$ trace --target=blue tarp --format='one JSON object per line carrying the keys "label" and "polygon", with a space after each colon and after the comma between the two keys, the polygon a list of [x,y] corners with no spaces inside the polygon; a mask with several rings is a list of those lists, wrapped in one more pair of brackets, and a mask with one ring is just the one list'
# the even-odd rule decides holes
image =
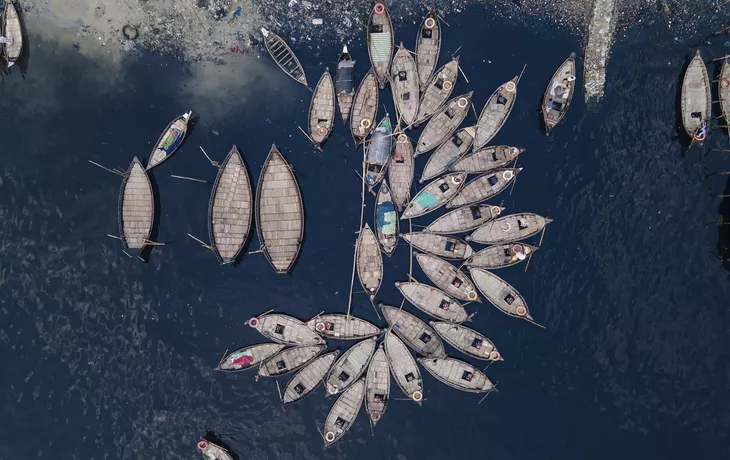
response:
{"label": "blue tarp", "polygon": [[376,224],[378,229],[385,235],[394,235],[396,231],[397,214],[393,202],[385,202],[378,205],[377,210]]}
{"label": "blue tarp", "polygon": [[429,191],[425,191],[416,197],[415,201],[423,208],[434,206],[438,205],[438,199]]}

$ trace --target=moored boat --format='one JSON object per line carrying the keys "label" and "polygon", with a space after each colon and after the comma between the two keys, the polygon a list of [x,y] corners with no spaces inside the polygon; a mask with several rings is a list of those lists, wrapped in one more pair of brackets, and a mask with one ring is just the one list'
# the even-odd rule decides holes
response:
{"label": "moored boat", "polygon": [[370,16],[368,24],[367,43],[371,63],[376,75],[381,89],[383,89],[388,78],[394,46],[393,30],[389,11],[384,3],[379,2],[375,4]]}
{"label": "moored boat", "polygon": [[478,295],[475,287],[470,278],[465,273],[458,269],[448,262],[440,258],[424,253],[416,254],[416,259],[419,265],[428,278],[438,287],[451,296],[461,300],[475,301],[479,301]]}
{"label": "moored boat", "polygon": [[188,127],[192,112],[188,112],[172,120],[165,129],[157,141],[145,169],[149,170],[160,164],[172,156],[177,150],[185,139],[187,133]]}
{"label": "moored boat", "polygon": [[492,341],[478,331],[471,329],[459,324],[455,324],[447,322],[430,322],[431,327],[440,335],[442,339],[458,350],[476,359],[494,361],[503,360],[501,355]]}
{"label": "moored boat", "polygon": [[417,249],[435,256],[450,259],[456,259],[460,260],[468,258],[472,255],[473,250],[465,241],[457,238],[424,231],[418,232],[407,233],[400,235],[403,239],[411,244]]}
{"label": "moored boat", "polygon": [[511,113],[517,94],[517,86],[519,79],[518,75],[514,78],[500,86],[490,97],[481,112],[476,125],[476,134],[474,142],[474,150],[480,149],[490,141],[502,127]]}
{"label": "moored boat", "polygon": [[384,341],[385,349],[389,367],[393,377],[403,393],[420,405],[423,398],[423,388],[422,377],[416,361],[411,353],[401,339],[395,334],[391,332],[387,332]]}
{"label": "moored boat", "polygon": [[411,141],[403,132],[397,134],[393,155],[392,153],[388,170],[388,179],[393,200],[400,212],[410,199],[410,191],[414,175],[414,162],[413,147]]}
{"label": "moored boat", "polygon": [[258,373],[258,377],[273,377],[287,374],[295,371],[299,369],[315,358],[326,349],[326,345],[307,345],[288,348],[284,349],[261,364]]}
{"label": "moored boat", "polygon": [[374,354],[369,364],[365,379],[365,405],[371,425],[374,427],[383,416],[389,402],[390,388],[390,376],[387,356],[382,343]]}
{"label": "moored boat", "polygon": [[683,125],[687,134],[696,141],[700,142],[704,141],[709,130],[709,122],[711,114],[711,106],[710,83],[706,67],[698,49],[685,73],[682,85],[681,98],[681,112]]}
{"label": "moored boat", "polygon": [[282,402],[286,404],[292,403],[300,400],[312,393],[319,385],[333,364],[339,353],[338,349],[334,351],[318,357],[300,369],[296,373],[289,381],[283,391]]}
{"label": "moored boat", "polygon": [[277,313],[267,313],[257,317],[249,318],[248,325],[256,330],[269,339],[281,344],[290,345],[320,345],[325,343],[324,339],[314,331],[308,327],[301,321],[291,316]]}
{"label": "moored boat", "polygon": [[377,115],[379,99],[377,81],[374,71],[371,68],[361,81],[355,94],[350,112],[349,123],[350,129],[356,148],[363,144],[365,139],[372,129]]}
{"label": "moored boat", "polygon": [[561,65],[554,74],[544,93],[542,107],[542,112],[546,133],[549,133],[555,126],[559,122],[563,119],[571,103],[575,91],[576,83],[575,53],[572,53]]}
{"label": "moored boat", "polygon": [[260,29],[264,37],[264,42],[268,52],[279,67],[289,76],[296,81],[308,87],[306,76],[302,65],[294,53],[285,41],[280,37],[274,33],[263,28]]}
{"label": "moored boat", "polygon": [[448,99],[452,93],[458,76],[458,66],[459,58],[457,56],[436,71],[427,82],[424,88],[421,89],[423,93],[419,103],[419,109],[414,126],[420,125],[434,115],[443,105]]}
{"label": "moored boat", "polygon": [[419,82],[416,64],[410,53],[401,42],[399,47],[393,59],[390,71],[390,79],[394,102],[401,120],[407,125],[411,125],[414,122],[417,115],[419,104]]}
{"label": "moored boat", "polygon": [[233,457],[229,454],[227,450],[220,446],[205,439],[201,439],[196,446],[203,456],[204,460],[233,460]]}
{"label": "moored boat", "polygon": [[476,174],[489,172],[506,166],[510,163],[515,161],[519,155],[525,151],[525,149],[509,146],[489,146],[479,150],[474,151],[456,160],[449,168],[452,171],[456,171],[465,172],[469,174]]}
{"label": "moored boat", "polygon": [[487,222],[498,217],[504,209],[503,207],[483,204],[481,205],[465,206],[454,210],[447,213],[438,218],[428,225],[425,230],[429,232],[443,234],[453,234],[466,232],[477,228]]}
{"label": "moored boat", "polygon": [[423,154],[439,146],[455,132],[468,113],[471,103],[472,91],[454,98],[448,102],[437,112],[433,115],[421,133],[416,146],[415,155]]}
{"label": "moored boat", "polygon": [[325,447],[329,446],[344,436],[354,422],[361,408],[365,391],[365,384],[363,378],[354,384],[339,397],[331,409],[326,419],[324,427],[324,436]]}
{"label": "moored boat", "polygon": [[22,25],[17,11],[12,0],[4,0],[5,7],[2,15],[1,30],[2,36],[10,41],[2,44],[2,54],[6,61],[8,68],[12,67],[21,56],[23,47],[23,34]]}
{"label": "moored boat", "polygon": [[538,249],[538,247],[523,243],[517,243],[509,242],[490,246],[475,253],[464,262],[464,266],[491,269],[503,268],[514,265],[523,261],[531,254]]}
{"label": "moored boat", "polygon": [[517,175],[523,168],[505,168],[492,171],[479,176],[466,184],[460,191],[446,206],[448,208],[453,208],[478,204],[497,195],[503,191],[515,180]]}
{"label": "moored boat", "polygon": [[363,289],[369,296],[372,301],[380,288],[383,276],[383,262],[379,244],[367,222],[360,232],[356,247],[356,264],[358,276]]}
{"label": "moored boat", "polygon": [[313,93],[308,116],[308,126],[311,140],[316,148],[321,151],[321,144],[325,142],[329,137],[334,124],[335,112],[335,88],[329,71],[325,71],[315,87]]}
{"label": "moored boat", "polygon": [[344,391],[364,374],[375,350],[377,340],[375,337],[371,337],[355,344],[339,357],[327,374],[324,380],[326,390],[328,395],[334,395]]}
{"label": "moored boat", "polygon": [[375,217],[376,232],[378,241],[382,250],[386,255],[391,256],[397,246],[398,240],[398,216],[395,203],[394,204],[390,190],[386,181],[384,180],[381,185],[376,198]]}
{"label": "moored boat", "polygon": [[441,31],[440,22],[436,13],[432,10],[424,19],[420,27],[417,38],[415,50],[419,81],[420,90],[424,91],[429,80],[437,64],[441,45]]}
{"label": "moored boat", "polygon": [[456,132],[447,140],[438,147],[429,158],[418,183],[423,183],[440,175],[450,168],[460,157],[466,153],[471,146],[473,141],[475,132],[474,127],[467,127]]}
{"label": "moored boat", "polygon": [[155,209],[154,196],[150,180],[139,160],[135,157],[123,177],[120,189],[118,212],[119,236],[125,250],[131,256],[135,255],[139,257],[141,253],[150,242],[150,238],[154,222],[154,215]]}
{"label": "moored boat", "polygon": [[236,372],[253,368],[259,365],[283,349],[287,345],[276,343],[263,343],[240,348],[224,356],[214,370],[230,372]]}
{"label": "moored boat", "polygon": [[393,139],[392,133],[393,129],[389,115],[386,114],[373,133],[369,142],[366,148],[366,164],[365,179],[370,191],[384,178],[392,149]]}
{"label": "moored boat", "polygon": [[338,58],[335,82],[336,93],[338,104],[343,122],[347,123],[350,113],[356,89],[355,82],[355,67],[356,61],[351,58],[346,45],[344,45],[343,49]]}
{"label": "moored boat", "polygon": [[413,305],[425,313],[436,318],[446,321],[460,323],[466,321],[469,317],[464,308],[460,303],[439,289],[426,284],[415,282],[396,282],[395,285],[404,297]]}
{"label": "moored boat", "polygon": [[404,342],[423,356],[434,356],[439,357],[446,356],[443,344],[441,340],[434,330],[423,321],[414,315],[406,311],[393,306],[389,306],[381,303],[379,305],[387,322],[391,325],[391,331],[395,332]]}
{"label": "moored boat", "polygon": [[464,173],[452,173],[436,179],[426,186],[410,201],[401,215],[401,219],[409,219],[421,216],[431,212],[445,205],[460,191],[464,184],[466,176]]}
{"label": "moored boat", "polygon": [[510,316],[528,321],[539,326],[531,315],[524,298],[517,290],[501,278],[486,270],[479,268],[472,268],[470,271],[475,284],[480,291],[489,302],[502,312]]}
{"label": "moored boat", "polygon": [[369,322],[360,318],[350,315],[336,313],[317,315],[305,324],[324,337],[340,340],[359,340],[377,335],[381,333],[381,329]]}
{"label": "moored boat", "polygon": [[472,234],[465,237],[466,241],[479,243],[488,245],[519,241],[536,235],[545,228],[546,225],[552,222],[552,219],[544,217],[531,213],[522,213],[504,216],[484,224],[474,231]]}
{"label": "moored boat", "polygon": [[418,360],[428,372],[432,374],[436,379],[449,386],[462,391],[477,393],[482,393],[496,391],[495,386],[483,372],[470,364],[450,357],[438,358],[432,358],[419,358]]}

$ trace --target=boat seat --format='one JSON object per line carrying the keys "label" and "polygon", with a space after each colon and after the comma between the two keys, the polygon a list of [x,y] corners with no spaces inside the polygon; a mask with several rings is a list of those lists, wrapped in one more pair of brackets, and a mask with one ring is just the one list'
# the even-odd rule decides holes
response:
{"label": "boat seat", "polygon": [[337,418],[334,424],[339,428],[344,429],[348,424],[348,422],[340,417],[337,417]]}
{"label": "boat seat", "polygon": [[277,369],[280,371],[285,370],[287,367],[285,361],[281,360],[277,362],[276,363]]}
{"label": "boat seat", "polygon": [[407,72],[405,71],[399,71],[398,73],[398,77],[399,81],[407,81]]}
{"label": "boat seat", "polygon": [[448,108],[447,108],[445,112],[446,116],[450,118],[451,119],[453,119],[455,115],[454,110],[454,109],[450,107]]}
{"label": "boat seat", "polygon": [[421,34],[422,38],[432,38],[432,29],[423,29]]}
{"label": "boat seat", "polygon": [[477,349],[481,349],[483,342],[481,339],[477,338],[475,338],[471,345],[473,347]]}
{"label": "boat seat", "polygon": [[386,397],[384,394],[380,394],[376,393],[375,395],[374,393],[373,401],[379,403],[385,401]]}
{"label": "boat seat", "polygon": [[406,101],[410,100],[410,92],[406,92],[401,95],[401,99],[404,101]]}
{"label": "boat seat", "polygon": [[700,119],[702,118],[702,113],[700,112],[693,112],[690,114],[691,118]]}
{"label": "boat seat", "polygon": [[471,381],[473,378],[473,373],[466,370],[465,370],[462,375],[462,379],[467,381]]}
{"label": "boat seat", "polygon": [[404,163],[405,161],[405,160],[402,154],[395,154],[393,157],[393,158],[396,162],[397,163]]}
{"label": "boat seat", "polygon": [[413,381],[415,378],[414,374],[413,373],[409,373],[405,375],[405,378],[408,383],[409,382]]}
{"label": "boat seat", "polygon": [[521,219],[517,219],[518,227],[521,230],[527,229],[528,227]]}
{"label": "boat seat", "polygon": [[376,172],[376,173],[381,171],[383,166],[382,165],[374,164],[369,164],[367,170],[372,172]]}
{"label": "boat seat", "polygon": [[444,250],[450,252],[454,252],[456,248],[456,244],[455,243],[451,241],[447,241],[445,244]]}
{"label": "boat seat", "polygon": [[340,381],[344,382],[347,381],[350,377],[350,376],[347,372],[343,371],[342,371],[338,377]]}
{"label": "boat seat", "polygon": [[438,89],[443,90],[443,86],[444,80],[441,78],[437,78],[434,84]]}
{"label": "boat seat", "polygon": [[427,333],[423,332],[419,338],[419,340],[426,344],[430,341],[432,337]]}
{"label": "boat seat", "polygon": [[445,193],[446,192],[451,189],[450,188],[449,185],[445,182],[441,184],[440,183],[439,188],[440,190]]}
{"label": "boat seat", "polygon": [[278,334],[283,335],[284,329],[285,331],[285,326],[280,324],[277,324],[275,328],[275,333]]}
{"label": "boat seat", "polygon": [[506,105],[508,101],[507,100],[506,98],[500,95],[498,95],[497,99],[497,103],[502,105]]}
{"label": "boat seat", "polygon": [[512,294],[508,294],[504,299],[505,302],[510,305],[516,300],[514,296]]}
{"label": "boat seat", "polygon": [[301,395],[306,389],[307,388],[303,386],[302,383],[298,383],[294,388],[294,389],[296,393]]}

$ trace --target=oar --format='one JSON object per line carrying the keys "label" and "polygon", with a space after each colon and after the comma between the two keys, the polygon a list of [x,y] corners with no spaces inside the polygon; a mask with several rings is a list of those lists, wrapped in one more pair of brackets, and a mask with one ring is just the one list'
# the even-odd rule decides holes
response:
{"label": "oar", "polygon": [[212,165],[218,168],[220,167],[218,162],[214,161],[211,159],[201,145],[199,147],[206,157],[211,164]]}
{"label": "oar", "polygon": [[107,171],[118,175],[123,177],[125,175],[124,173],[114,169],[110,169],[103,166],[91,160],[86,160],[90,163]]}
{"label": "oar", "polygon": [[179,179],[187,180],[196,182],[210,184],[208,181],[194,178],[183,176],[175,175],[171,174],[171,177]]}

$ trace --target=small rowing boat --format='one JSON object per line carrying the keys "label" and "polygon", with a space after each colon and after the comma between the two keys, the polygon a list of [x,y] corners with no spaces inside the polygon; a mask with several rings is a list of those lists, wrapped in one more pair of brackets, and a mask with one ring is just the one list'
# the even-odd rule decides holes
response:
{"label": "small rowing boat", "polygon": [[397,246],[398,240],[398,215],[395,204],[393,201],[390,190],[386,181],[383,181],[377,194],[374,220],[376,227],[377,238],[382,250],[387,256],[391,256]]}
{"label": "small rowing boat", "polygon": [[274,377],[284,375],[299,369],[315,358],[326,349],[326,345],[310,345],[306,346],[299,346],[284,349],[264,362],[259,368],[258,377]]}
{"label": "small rowing boat", "polygon": [[440,145],[453,134],[464,119],[468,113],[469,108],[473,91],[452,99],[443,106],[439,111],[435,113],[421,133],[417,143],[415,152],[416,156],[427,152],[435,148]]}
{"label": "small rowing boat", "polygon": [[401,42],[393,60],[390,72],[390,79],[394,102],[401,120],[407,125],[411,125],[414,122],[417,115],[419,104],[419,82],[416,64],[410,53]]}
{"label": "small rowing boat", "polygon": [[368,224],[366,223],[360,233],[356,246],[356,261],[358,277],[363,289],[368,295],[372,301],[380,288],[383,276],[383,265],[382,254],[380,250],[378,242]]}
{"label": "small rowing boat", "polygon": [[365,405],[372,428],[373,428],[382,417],[388,405],[390,392],[390,376],[387,356],[381,343],[371,360],[365,378]]}
{"label": "small rowing boat", "polygon": [[422,232],[417,232],[402,234],[401,237],[417,249],[435,256],[450,259],[462,260],[470,257],[473,252],[472,248],[463,240],[453,237],[424,231]]}
{"label": "small rowing boat", "polygon": [[470,272],[473,278],[475,284],[479,290],[489,302],[502,312],[510,316],[528,321],[539,326],[534,320],[527,307],[525,300],[517,290],[501,278],[486,270],[479,268],[471,268]]}
{"label": "small rowing boat", "polygon": [[424,215],[433,211],[445,205],[460,191],[464,184],[466,176],[464,173],[452,173],[436,179],[426,186],[410,201],[401,215],[401,219],[410,219]]}
{"label": "small rowing boat", "polygon": [[150,180],[139,160],[135,157],[123,177],[120,189],[118,212],[119,234],[125,251],[131,256],[135,255],[139,257],[142,252],[149,243],[154,221],[154,215],[155,209],[154,196]]}
{"label": "small rowing boat", "polygon": [[519,241],[536,235],[545,228],[546,225],[552,222],[552,219],[544,217],[531,213],[519,213],[505,216],[495,220],[486,223],[481,226],[470,235],[466,236],[466,241],[490,245],[504,243]]}
{"label": "small rowing boat", "polygon": [[264,343],[240,348],[224,356],[217,365],[215,369],[219,371],[234,372],[250,369],[259,365],[283,349],[287,345],[276,343]]}
{"label": "small rowing boat", "polygon": [[451,136],[451,138],[440,145],[429,158],[425,166],[419,182],[422,183],[432,179],[440,175],[450,168],[458,159],[468,151],[472,144],[475,131],[474,127],[468,127],[458,131]]}
{"label": "small rowing boat", "polygon": [[462,305],[456,300],[452,298],[442,291],[429,285],[416,282],[396,282],[395,285],[406,299],[417,308],[433,317],[446,321],[460,323],[468,320],[468,315]]}
{"label": "small rowing boat", "polygon": [[320,356],[301,368],[289,381],[284,389],[283,393],[282,402],[286,404],[292,403],[301,400],[313,392],[319,385],[333,364],[339,353],[338,349],[334,351]]}
{"label": "small rowing boat", "polygon": [[446,261],[437,257],[428,254],[420,253],[416,255],[416,259],[419,265],[428,278],[437,286],[449,295],[458,299],[468,301],[479,301],[476,289],[469,276]]}
{"label": "small rowing boat", "polygon": [[382,333],[381,329],[369,322],[351,315],[339,314],[334,313],[318,315],[306,323],[308,327],[314,330],[324,337],[339,340],[359,340],[374,336]]}
{"label": "small rowing boat", "polygon": [[417,317],[406,311],[393,306],[388,306],[381,303],[379,305],[383,312],[385,319],[391,326],[390,330],[394,332],[407,344],[423,356],[432,356],[439,357],[446,356],[442,341],[433,329]]}
{"label": "small rowing boat", "polygon": [[205,439],[201,439],[196,446],[203,456],[204,460],[233,460],[233,458],[226,449]]}
{"label": "small rowing boat", "polygon": [[480,149],[490,141],[497,133],[505,123],[511,112],[515,102],[517,93],[517,84],[519,80],[518,75],[502,85],[492,94],[482,110],[476,125],[476,136],[474,142],[474,150]]}
{"label": "small rowing boat", "polygon": [[370,191],[384,178],[388,164],[393,144],[392,127],[389,115],[386,114],[373,133],[367,146],[365,179]]}
{"label": "small rowing boat", "polygon": [[286,74],[299,83],[308,87],[306,76],[303,67],[297,57],[283,39],[274,33],[263,28],[260,29],[264,37],[264,42],[268,52],[277,64]]}
{"label": "small rowing boat", "polygon": [[321,151],[321,144],[325,142],[329,137],[334,124],[335,112],[335,91],[333,82],[329,71],[325,71],[314,89],[308,115],[308,124],[310,137],[315,147]]}
{"label": "small rowing boat", "polygon": [[379,96],[376,76],[372,68],[361,81],[353,100],[349,120],[350,130],[356,145],[356,148],[363,144],[365,139],[372,129],[374,121],[377,115]]}
{"label": "small rowing boat", "polygon": [[366,370],[372,356],[375,350],[377,338],[371,337],[356,344],[349,348],[334,364],[328,373],[324,380],[326,389],[328,395],[334,395],[344,391],[361,377]]}
{"label": "small rowing boat", "polygon": [[357,417],[361,408],[365,392],[365,384],[363,378],[353,385],[339,397],[331,409],[326,419],[324,427],[324,437],[325,447],[328,447],[345,435]]}
{"label": "small rowing boat", "polygon": [[410,191],[414,175],[414,160],[412,141],[402,132],[397,135],[393,154],[390,159],[390,163],[388,167],[388,176],[392,197],[394,202],[397,206],[400,212],[410,199]]}
{"label": "small rowing boat", "polygon": [[521,262],[538,249],[538,247],[523,243],[516,243],[510,242],[503,244],[499,244],[482,249],[467,259],[464,264],[468,267],[473,267],[489,269],[496,269],[511,266]]}
{"label": "small rowing boat", "polygon": [[504,209],[502,206],[482,205],[465,206],[458,208],[443,215],[432,222],[425,230],[429,232],[443,234],[452,234],[468,232],[499,216]]}
{"label": "small rowing boat", "polygon": [[477,204],[486,200],[494,197],[507,188],[515,179],[522,168],[505,168],[492,171],[479,176],[468,183],[461,190],[445,207],[452,208]]}
{"label": "small rowing boat", "polygon": [[[730,124],[730,98],[730,63],[726,57],[722,64],[718,85],[718,93],[721,109],[722,116],[725,120],[726,125]],[[726,128],[729,138],[730,136],[730,128]]]}
{"label": "small rowing boat", "polygon": [[425,369],[441,382],[456,389],[463,391],[477,393],[481,393],[497,391],[493,384],[483,372],[468,363],[449,357],[443,358],[422,358],[418,359]]}
{"label": "small rowing boat", "polygon": [[344,122],[347,123],[350,113],[356,89],[355,82],[355,65],[356,61],[351,58],[346,44],[338,57],[338,61],[335,82],[336,93],[341,116]]}
{"label": "small rowing boat", "polygon": [[171,121],[160,136],[150,156],[146,169],[149,170],[160,164],[172,156],[177,150],[185,139],[187,133],[188,127],[192,112],[187,112]]}
{"label": "small rowing boat", "polygon": [[419,80],[420,90],[424,91],[429,80],[437,64],[441,45],[441,31],[440,22],[436,13],[432,11],[424,18],[417,37],[415,51]]}
{"label": "small rowing boat", "polygon": [[510,163],[516,161],[517,157],[526,150],[510,146],[491,146],[475,151],[464,156],[453,163],[449,168],[452,171],[458,171],[470,174],[477,174],[489,172],[506,166]]}
{"label": "small rowing boat", "polygon": [[387,332],[384,339],[385,349],[389,367],[393,377],[403,393],[420,405],[423,398],[423,388],[422,377],[416,361],[411,353],[403,342],[398,336],[391,332]]}
{"label": "small rowing boat", "polygon": [[487,337],[475,330],[466,327],[462,325],[446,322],[431,322],[429,323],[440,336],[448,343],[455,348],[463,353],[480,360],[487,360],[492,361],[503,360],[501,355],[493,343]]}
{"label": "small rowing boat", "polygon": [[685,73],[682,85],[681,98],[681,112],[683,125],[686,132],[695,141],[700,142],[704,141],[709,130],[709,122],[711,114],[711,106],[710,83],[706,67],[699,50],[697,50]]}
{"label": "small rowing boat", "polygon": [[542,112],[546,133],[548,133],[554,128],[557,123],[563,119],[571,103],[575,90],[576,82],[575,53],[572,53],[561,65],[556,71],[546,89],[543,97]]}
{"label": "small rowing boat", "polygon": [[2,36],[10,41],[2,44],[2,53],[7,63],[8,68],[12,67],[20,57],[22,53],[23,43],[23,36],[22,25],[17,11],[12,0],[5,0],[5,6],[2,17],[1,30]]}
{"label": "small rowing boat", "polygon": [[389,11],[383,2],[377,2],[370,15],[368,24],[367,43],[370,60],[379,84],[381,90],[383,89],[388,78],[394,47],[393,30]]}
{"label": "small rowing boat", "polygon": [[326,342],[321,336],[311,329],[303,322],[291,316],[277,313],[267,313],[258,317],[253,317],[249,319],[248,324],[251,327],[258,330],[262,335],[275,342],[287,345],[301,346],[308,345],[321,345]]}
{"label": "small rowing boat", "polygon": [[422,90],[423,94],[419,103],[419,109],[414,126],[416,127],[426,121],[439,110],[450,96],[453,91],[458,75],[458,66],[459,58],[457,56],[436,71],[428,81]]}

